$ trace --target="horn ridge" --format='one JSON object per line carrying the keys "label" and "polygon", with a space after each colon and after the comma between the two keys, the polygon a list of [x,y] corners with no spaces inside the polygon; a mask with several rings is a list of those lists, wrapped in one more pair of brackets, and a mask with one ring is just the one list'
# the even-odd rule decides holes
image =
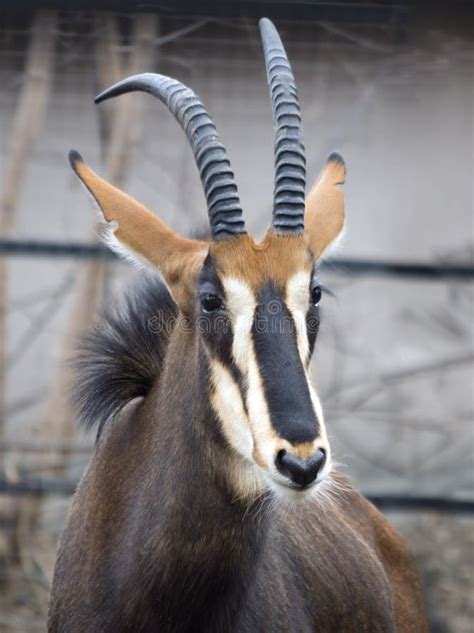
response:
{"label": "horn ridge", "polygon": [[[245,227],[236,183],[224,145],[220,141],[215,125],[204,106],[192,90],[177,80],[160,74],[144,73],[132,76],[117,83],[99,94],[95,99],[96,103],[127,93],[135,91],[147,92],[158,98],[168,108],[182,128],[190,144],[200,175],[207,203],[210,224],[213,239],[217,240],[245,233]],[[216,191],[221,192],[217,196]]]}
{"label": "horn ridge", "polygon": [[262,18],[259,23],[260,31],[271,98],[274,129],[275,180],[272,224],[276,231],[288,234],[301,234],[304,230],[305,192],[306,170],[305,150],[301,128],[301,117],[297,90],[293,74],[284,48],[275,26],[268,18]]}

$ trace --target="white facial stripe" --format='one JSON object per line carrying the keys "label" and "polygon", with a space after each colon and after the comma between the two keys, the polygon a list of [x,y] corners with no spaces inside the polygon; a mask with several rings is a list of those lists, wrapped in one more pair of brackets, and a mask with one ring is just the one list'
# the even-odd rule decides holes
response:
{"label": "white facial stripe", "polygon": [[308,374],[308,385],[312,402],[319,424],[319,439],[318,443],[326,452],[326,461],[323,469],[318,476],[318,481],[321,481],[328,476],[332,469],[332,462],[330,444],[327,435],[325,425],[323,412],[320,400],[311,382],[310,376]]}
{"label": "white facial stripe", "polygon": [[222,424],[225,435],[232,447],[241,455],[250,460],[252,456],[254,444],[247,417],[243,404],[240,391],[229,370],[218,360],[210,358],[211,374],[211,378],[214,388],[214,393],[212,399],[212,405]]}
{"label": "white facial stripe", "polygon": [[311,399],[314,410],[317,417],[320,429],[319,435],[321,439],[327,442],[327,437],[324,420],[323,412],[321,403],[317,394],[311,382],[310,376],[307,373],[308,385]]}
{"label": "white facial stripe", "polygon": [[[251,288],[244,282],[238,279],[229,277],[223,279],[223,286],[226,293],[227,308],[232,322],[234,336],[233,345],[233,358],[247,381],[248,386],[247,397],[247,403],[248,414],[253,436],[260,449],[268,444],[269,437],[276,435],[272,426],[259,368],[255,353],[251,331],[256,308],[256,298]],[[287,284],[285,300],[296,326],[297,343],[301,358],[305,363],[309,353],[309,345],[306,327],[306,314],[308,307],[309,295],[310,275],[309,271],[300,271],[290,278]],[[321,403],[310,383],[309,383],[312,402],[317,416],[321,423],[324,440],[325,435]],[[240,391],[236,388],[240,401]],[[235,384],[229,373],[229,379]]]}
{"label": "white facial stripe", "polygon": [[242,281],[235,278],[224,278],[223,285],[226,295],[226,303],[233,328],[233,346],[232,351],[234,360],[239,368],[245,375],[248,362],[248,356],[250,351],[253,347],[251,332],[256,306],[256,300],[253,292],[249,286]]}
{"label": "white facial stripe", "polygon": [[274,458],[274,443],[272,440],[276,435],[272,425],[269,411],[264,391],[259,368],[254,350],[252,346],[248,361],[248,381],[247,404],[249,419],[253,435],[258,452],[257,458],[263,458],[266,465],[272,466]]}
{"label": "white facial stripe", "polygon": [[308,308],[309,296],[310,272],[301,271],[289,279],[286,286],[286,301],[287,307],[294,321],[296,329],[298,349],[302,362],[306,365],[309,355],[309,343],[307,334],[306,315]]}
{"label": "white facial stripe", "polygon": [[[272,482],[280,477],[274,463],[276,453],[282,448],[292,451],[292,447],[279,437],[272,425],[259,365],[257,361],[252,334],[252,328],[257,303],[254,293],[246,283],[236,278],[224,278],[222,282],[226,295],[226,305],[233,330],[232,352],[234,361],[241,371],[247,387],[245,409],[240,389],[228,368],[216,359],[210,359],[211,371],[214,388],[212,404],[221,422],[224,433],[229,443],[243,459],[236,472],[236,485],[240,491],[255,490],[263,482],[261,469],[247,472],[250,462],[255,462],[266,471],[264,480],[273,488]],[[289,279],[286,289],[285,301],[295,323],[298,350],[305,366],[309,355],[309,345],[306,327],[306,319],[309,297],[310,272],[300,272]],[[313,448],[323,447],[326,451],[328,458],[320,478],[326,477],[331,468],[330,451],[325,430],[321,405],[318,397],[310,382],[309,376],[306,372],[312,404],[320,425],[320,433]],[[282,484],[279,488],[285,489]]]}
{"label": "white facial stripe", "polygon": [[[263,457],[266,462],[270,464],[273,462],[273,449],[269,440],[274,435],[256,356],[251,332],[256,308],[256,298],[251,288],[243,281],[233,278],[225,278],[222,283],[226,293],[227,307],[233,328],[233,358],[246,380],[248,386],[247,399],[248,418],[253,438],[258,448],[258,454],[257,459]],[[263,455],[263,451],[268,451],[268,454]]]}
{"label": "white facial stripe", "polygon": [[241,499],[254,498],[265,489],[265,480],[262,473],[253,462],[253,454],[254,442],[242,401],[240,391],[229,370],[218,360],[210,358],[211,378],[214,389],[211,404],[221,423],[225,437],[237,454],[227,465],[229,476],[229,480],[235,488],[236,497]]}
{"label": "white facial stripe", "polygon": [[[297,342],[300,355],[304,365],[309,358],[309,342],[307,334],[306,315],[308,309],[309,291],[311,276],[309,272],[301,271],[289,279],[286,288],[286,300],[287,306],[295,322],[297,333]],[[326,464],[323,470],[322,476],[326,477],[331,468],[331,460],[329,443],[327,438],[322,407],[318,396],[312,384],[308,371],[306,371],[310,395],[313,407],[319,423],[319,433],[318,444],[326,450],[327,456]]]}

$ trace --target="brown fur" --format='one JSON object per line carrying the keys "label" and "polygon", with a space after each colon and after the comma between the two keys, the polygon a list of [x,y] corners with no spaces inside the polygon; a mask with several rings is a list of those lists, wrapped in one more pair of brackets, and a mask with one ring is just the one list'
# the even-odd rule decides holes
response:
{"label": "brown fur", "polygon": [[[161,372],[143,399],[127,406],[118,418],[105,425],[93,458],[79,485],[59,550],[50,605],[49,633],[321,633],[427,633],[427,627],[416,568],[400,537],[380,513],[352,488],[347,480],[337,473],[331,486],[322,481],[313,496],[302,500],[300,491],[277,500],[267,488],[241,495],[237,483],[258,468],[231,446],[213,407],[210,345],[192,324],[200,308],[195,299],[197,277],[208,251],[220,277],[240,279],[254,290],[269,282],[283,288],[293,274],[311,270],[316,259],[341,231],[344,215],[342,193],[336,188],[345,175],[341,161],[332,157],[308,199],[305,236],[278,235],[271,229],[260,244],[246,234],[211,244],[180,238],[138,203],[98,178],[79,160],[74,167],[101,206],[107,220],[117,220],[116,239],[158,267],[181,310],[169,339]],[[181,327],[184,312],[192,327]],[[309,443],[301,442],[299,449],[305,456]]]}
{"label": "brown fur", "polygon": [[345,182],[345,166],[341,157],[334,153],[329,159],[309,193],[306,200],[305,223],[305,231],[312,248],[315,257],[319,257],[341,232],[344,224],[344,196],[342,190],[337,187]]}
{"label": "brown fur", "polygon": [[[203,387],[197,365],[203,361],[195,334],[174,332],[170,341],[163,376],[145,401],[132,405],[104,433],[76,494],[59,552],[52,594],[49,633],[216,632],[263,633],[316,631],[327,633],[427,633],[418,579],[412,558],[384,517],[351,488],[346,478],[336,474],[337,491],[329,502],[322,497],[306,503],[268,503],[265,497],[246,503],[232,501],[231,466],[238,458],[225,443],[205,399],[197,402],[196,395]],[[179,382],[175,378],[176,367],[181,367]],[[182,358],[193,359],[189,364],[182,364]]]}
{"label": "brown fur", "polygon": [[271,228],[262,241],[257,243],[250,235],[244,235],[225,241],[213,243],[210,247],[210,254],[215,258],[219,271],[223,277],[235,277],[245,282],[254,289],[262,286],[265,281],[269,280],[284,288],[288,279],[294,274],[303,270],[311,271],[312,264],[308,244],[304,235],[297,236],[276,234]]}
{"label": "brown fur", "polygon": [[180,237],[163,222],[137,201],[107,182],[92,171],[82,160],[78,159],[74,164],[74,169],[95,199],[102,211],[106,222],[117,222],[117,227],[113,229],[113,236],[127,249],[147,261],[161,272],[176,301],[182,305],[189,304],[193,297],[189,293],[207,253],[208,245],[204,242]]}
{"label": "brown fur", "polygon": [[290,275],[301,270],[311,270],[311,259],[306,250],[306,246],[310,248],[314,257],[318,258],[341,231],[344,221],[344,201],[342,192],[337,186],[345,181],[345,169],[341,159],[330,158],[326,164],[310,192],[306,201],[305,236],[278,235],[270,228],[262,242],[258,243],[248,234],[214,243],[183,238],[179,236],[141,204],[98,176],[79,158],[74,163],[74,169],[96,200],[108,222],[115,222],[119,225],[113,230],[114,237],[134,254],[148,261],[161,272],[175,299],[188,312],[193,296],[192,288],[200,268],[209,250],[216,259],[223,273],[244,280],[255,288],[270,274],[271,279],[283,286]]}

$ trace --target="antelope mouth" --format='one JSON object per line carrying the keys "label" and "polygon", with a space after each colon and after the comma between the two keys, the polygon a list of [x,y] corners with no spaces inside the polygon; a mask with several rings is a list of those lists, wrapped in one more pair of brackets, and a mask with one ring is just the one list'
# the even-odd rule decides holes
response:
{"label": "antelope mouth", "polygon": [[287,499],[297,501],[303,501],[309,499],[314,498],[319,488],[329,477],[332,469],[332,465],[329,458],[324,467],[314,480],[304,485],[300,485],[283,476],[278,472],[266,472],[266,479],[269,487],[278,498],[283,499]]}

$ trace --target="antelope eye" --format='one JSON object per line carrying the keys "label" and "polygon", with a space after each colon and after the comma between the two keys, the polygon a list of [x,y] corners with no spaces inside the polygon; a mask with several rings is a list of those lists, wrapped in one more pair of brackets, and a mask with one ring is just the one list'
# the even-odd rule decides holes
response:
{"label": "antelope eye", "polygon": [[209,293],[201,295],[200,299],[202,310],[206,313],[210,313],[214,312],[223,308],[223,303],[220,297],[217,295]]}
{"label": "antelope eye", "polygon": [[311,302],[314,306],[318,305],[321,299],[322,295],[322,291],[321,286],[317,285],[316,285],[311,288]]}

